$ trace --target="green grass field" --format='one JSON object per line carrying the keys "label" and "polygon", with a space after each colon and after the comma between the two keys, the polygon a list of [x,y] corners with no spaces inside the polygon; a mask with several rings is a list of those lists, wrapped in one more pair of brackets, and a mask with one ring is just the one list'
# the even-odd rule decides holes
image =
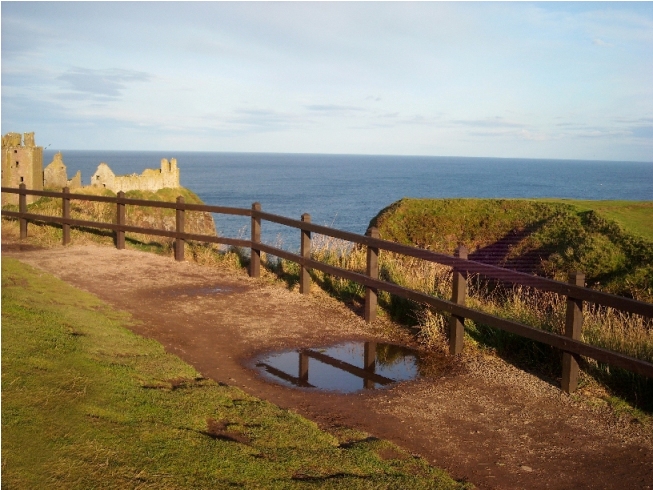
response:
{"label": "green grass field", "polygon": [[[222,488],[241,485],[250,488],[290,488],[312,486],[331,488],[465,488],[442,472],[386,442],[354,430],[343,429],[333,434],[319,430],[315,424],[295,414],[248,395],[241,390],[202,378],[192,367],[164,351],[160,344],[137,336],[125,328],[131,321],[127,314],[113,310],[93,296],[12,259],[2,260],[2,488],[64,488],[68,489],[119,488]],[[383,459],[389,449],[396,459]]]}
{"label": "green grass field", "polygon": [[639,236],[648,240],[653,241],[653,201],[596,201],[567,200],[559,199],[550,201],[571,204],[577,208],[580,212],[593,210],[605,219],[614,221],[620,225],[625,231]]}

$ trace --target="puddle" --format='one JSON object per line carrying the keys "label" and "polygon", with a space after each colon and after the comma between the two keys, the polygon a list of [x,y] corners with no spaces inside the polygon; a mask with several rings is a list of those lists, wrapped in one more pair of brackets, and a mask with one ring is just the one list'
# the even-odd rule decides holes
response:
{"label": "puddle", "polygon": [[312,348],[270,353],[256,360],[255,364],[260,373],[269,380],[286,386],[349,393],[367,389],[377,389],[389,387],[398,382],[411,380],[419,376],[419,358],[417,352],[402,346],[382,343],[366,342],[351,342],[323,348]]}

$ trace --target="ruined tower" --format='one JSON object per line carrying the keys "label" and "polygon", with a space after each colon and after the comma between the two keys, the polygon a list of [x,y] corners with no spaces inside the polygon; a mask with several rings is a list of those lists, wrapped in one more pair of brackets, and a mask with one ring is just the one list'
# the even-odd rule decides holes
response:
{"label": "ruined tower", "polygon": [[[1,180],[2,186],[18,188],[21,183],[25,184],[27,189],[36,190],[43,190],[43,148],[35,145],[34,137],[33,133],[24,133],[23,137],[17,133],[8,133],[2,137]],[[9,204],[18,204],[18,195],[2,193],[2,205]],[[33,202],[39,197],[35,196],[27,196],[27,203]]]}
{"label": "ruined tower", "polygon": [[161,160],[161,175],[162,187],[167,188],[176,188],[180,187],[180,177],[179,168],[177,167],[177,163],[176,158],[171,158],[169,162],[166,158]]}
{"label": "ruined tower", "polygon": [[67,168],[63,161],[63,157],[61,152],[59,152],[54,155],[52,162],[44,168],[44,181],[43,183],[44,189],[54,189],[59,191],[64,187],[69,187],[70,190],[82,187],[81,176],[81,171],[78,171],[72,179],[68,179],[67,174]]}

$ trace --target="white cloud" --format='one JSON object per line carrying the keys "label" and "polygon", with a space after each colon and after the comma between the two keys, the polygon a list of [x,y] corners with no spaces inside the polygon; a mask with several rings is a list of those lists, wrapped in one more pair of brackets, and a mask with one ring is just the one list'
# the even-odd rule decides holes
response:
{"label": "white cloud", "polygon": [[496,117],[476,120],[454,120],[450,122],[457,125],[474,127],[495,128],[521,128],[525,124],[508,121],[501,117],[497,116]]}
{"label": "white cloud", "polygon": [[594,45],[602,47],[613,47],[613,44],[609,43],[606,42],[599,38],[595,38],[592,42]]}
{"label": "white cloud", "polygon": [[129,83],[150,81],[153,77],[148,73],[131,70],[119,69],[112,69],[96,70],[76,67],[68,70],[57,78],[65,82],[73,91],[87,96],[112,98],[119,97],[124,91]]}
{"label": "white cloud", "polygon": [[367,110],[361,107],[335,104],[313,104],[305,106],[309,111],[333,114],[348,114],[354,112],[366,112]]}

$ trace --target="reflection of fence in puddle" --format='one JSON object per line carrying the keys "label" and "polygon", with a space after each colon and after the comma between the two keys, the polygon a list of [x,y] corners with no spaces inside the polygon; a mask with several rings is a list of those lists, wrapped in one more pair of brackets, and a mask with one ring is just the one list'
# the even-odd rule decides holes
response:
{"label": "reflection of fence in puddle", "polygon": [[[340,379],[332,379],[332,384],[336,385],[335,389],[339,391],[356,391],[360,389],[374,389],[377,385],[386,386],[396,382],[400,379],[393,379],[377,373],[377,344],[373,342],[365,342],[363,348],[363,362],[361,367],[316,350],[310,349],[304,349],[290,353],[286,353],[286,360],[285,370],[277,366],[272,365],[273,358],[269,358],[268,362],[258,362],[256,366],[263,369],[269,375],[297,387],[308,388],[323,388],[319,383],[309,381],[309,360],[312,359],[319,362],[311,364],[311,373],[323,375],[327,366],[336,369],[331,371],[332,375]],[[297,375],[289,374],[288,363],[291,354],[297,355]],[[354,386],[347,374],[355,377],[358,381]],[[349,352],[349,356],[353,358],[353,354]],[[405,374],[400,377],[405,379]]]}

